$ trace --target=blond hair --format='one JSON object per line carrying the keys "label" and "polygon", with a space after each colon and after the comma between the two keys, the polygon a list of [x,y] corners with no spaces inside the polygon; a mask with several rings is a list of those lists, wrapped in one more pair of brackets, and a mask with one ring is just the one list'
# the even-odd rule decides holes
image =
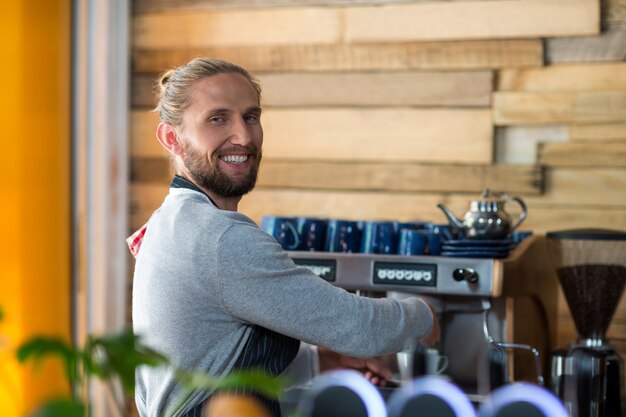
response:
{"label": "blond hair", "polygon": [[158,103],[153,110],[159,114],[160,120],[179,127],[182,123],[183,113],[190,104],[190,99],[192,87],[195,83],[205,78],[224,73],[235,73],[243,76],[251,83],[257,94],[260,103],[261,87],[259,82],[240,66],[218,59],[207,57],[196,58],[184,65],[167,71],[162,74],[157,84],[157,93]]}

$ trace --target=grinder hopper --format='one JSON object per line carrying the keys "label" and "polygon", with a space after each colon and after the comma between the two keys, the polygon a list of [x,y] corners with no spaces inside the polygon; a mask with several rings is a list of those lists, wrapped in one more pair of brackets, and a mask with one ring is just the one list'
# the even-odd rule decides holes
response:
{"label": "grinder hopper", "polygon": [[606,333],[621,297],[626,281],[626,233],[617,231],[596,229],[580,229],[547,233],[548,245],[566,300],[576,327],[580,344],[596,347],[604,345]]}

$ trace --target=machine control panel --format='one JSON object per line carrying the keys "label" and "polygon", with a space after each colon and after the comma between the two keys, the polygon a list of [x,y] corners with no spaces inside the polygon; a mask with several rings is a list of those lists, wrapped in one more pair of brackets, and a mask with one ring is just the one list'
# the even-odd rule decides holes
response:
{"label": "machine control panel", "polygon": [[491,259],[461,258],[428,256],[411,256],[317,252],[291,251],[289,255],[295,263],[309,269],[321,278],[339,287],[350,290],[395,291],[412,293],[461,295],[474,296],[498,296],[501,289],[502,268],[497,266],[498,261]]}

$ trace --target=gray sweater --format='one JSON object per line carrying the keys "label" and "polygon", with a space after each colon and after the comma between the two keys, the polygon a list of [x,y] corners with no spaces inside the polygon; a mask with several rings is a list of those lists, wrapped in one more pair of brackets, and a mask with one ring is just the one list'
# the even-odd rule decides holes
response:
{"label": "gray sweater", "polygon": [[[314,345],[352,356],[369,357],[393,353],[404,349],[429,332],[432,326],[432,315],[427,305],[415,298],[408,300],[374,299],[356,296],[321,279],[306,268],[296,266],[271,236],[260,230],[253,221],[241,213],[221,210],[215,207],[204,194],[189,189],[171,188],[162,205],[150,219],[136,262],[133,286],[133,329],[148,345],[165,354],[176,364],[185,368],[205,371],[212,375],[221,375],[230,371],[243,349],[255,324]],[[170,369],[141,367],[137,372],[136,401],[141,417],[162,417],[167,409],[177,417],[198,403],[205,394],[198,392],[183,401],[181,388]]]}

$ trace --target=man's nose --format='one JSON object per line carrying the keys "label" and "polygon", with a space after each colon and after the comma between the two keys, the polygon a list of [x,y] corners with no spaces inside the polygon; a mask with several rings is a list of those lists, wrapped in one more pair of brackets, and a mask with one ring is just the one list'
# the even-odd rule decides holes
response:
{"label": "man's nose", "polygon": [[242,145],[246,145],[252,142],[252,132],[251,128],[244,119],[238,119],[233,123],[233,127],[230,141],[234,144]]}

